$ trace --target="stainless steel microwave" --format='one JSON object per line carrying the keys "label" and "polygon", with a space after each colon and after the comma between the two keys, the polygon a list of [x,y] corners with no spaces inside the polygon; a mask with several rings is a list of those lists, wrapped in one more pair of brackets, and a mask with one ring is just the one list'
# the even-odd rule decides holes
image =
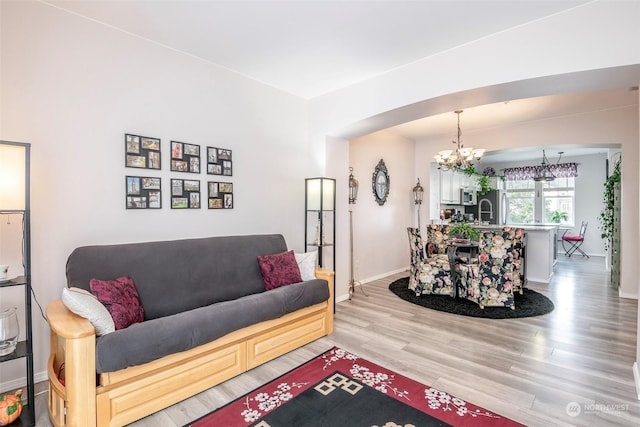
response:
{"label": "stainless steel microwave", "polygon": [[460,200],[462,205],[472,206],[477,204],[477,198],[476,194],[477,194],[475,190],[473,190],[462,188],[460,191]]}

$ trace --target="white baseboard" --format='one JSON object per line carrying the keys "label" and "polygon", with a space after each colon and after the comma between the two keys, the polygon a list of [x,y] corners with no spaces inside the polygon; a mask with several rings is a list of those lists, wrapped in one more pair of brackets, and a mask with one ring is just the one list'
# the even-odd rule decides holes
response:
{"label": "white baseboard", "polygon": [[[369,283],[389,276],[394,274],[401,273],[406,271],[408,274],[409,266],[407,266],[396,270],[384,273],[364,279],[360,280],[356,280],[355,285],[357,287],[363,284]],[[336,295],[336,302],[341,302],[349,299],[348,291],[347,294],[340,295]]]}
{"label": "white baseboard", "polygon": [[359,282],[363,284],[364,284],[377,280],[387,277],[394,274],[400,273],[405,271],[409,272],[409,266],[407,266],[402,268],[392,271],[374,276],[364,279],[357,281]]}
{"label": "white baseboard", "polygon": [[637,362],[634,362],[633,366],[634,382],[635,382],[636,392],[638,400],[640,400],[640,373]]}
{"label": "white baseboard", "polygon": [[[26,387],[27,381],[26,377],[27,376],[3,382],[0,385],[0,393],[4,393],[8,391],[11,391]],[[34,375],[34,382],[36,383],[46,381],[48,380],[47,371],[36,373]],[[26,391],[23,396],[23,400],[27,399]]]}
{"label": "white baseboard", "polygon": [[620,292],[620,289],[619,292],[619,297],[622,298],[638,300],[638,295],[636,294],[631,294]]}

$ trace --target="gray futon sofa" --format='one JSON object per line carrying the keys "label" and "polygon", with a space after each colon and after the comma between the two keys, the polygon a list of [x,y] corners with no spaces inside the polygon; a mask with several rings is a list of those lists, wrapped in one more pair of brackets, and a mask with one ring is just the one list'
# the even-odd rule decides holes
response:
{"label": "gray futon sofa", "polygon": [[[249,235],[83,247],[75,249],[69,256],[66,269],[68,286],[89,290],[90,279],[110,280],[124,276],[132,277],[144,312],[144,321],[98,337],[88,321],[72,313],[58,300],[48,305],[47,314],[51,328],[51,355],[49,361],[50,398],[49,405],[51,420],[58,426],[123,425],[150,414],[331,332],[333,327],[333,272],[317,269],[315,279],[280,287],[266,291],[257,256],[287,252],[286,240],[280,235]],[[133,400],[136,404],[127,404],[125,400]]]}

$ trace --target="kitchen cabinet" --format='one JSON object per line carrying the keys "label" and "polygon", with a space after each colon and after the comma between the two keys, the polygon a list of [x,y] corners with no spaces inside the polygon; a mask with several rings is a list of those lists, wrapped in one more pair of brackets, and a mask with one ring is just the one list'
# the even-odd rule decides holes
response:
{"label": "kitchen cabinet", "polygon": [[460,196],[460,192],[463,174],[450,170],[446,171],[440,170],[440,203],[445,204],[455,204],[459,205],[461,203]]}

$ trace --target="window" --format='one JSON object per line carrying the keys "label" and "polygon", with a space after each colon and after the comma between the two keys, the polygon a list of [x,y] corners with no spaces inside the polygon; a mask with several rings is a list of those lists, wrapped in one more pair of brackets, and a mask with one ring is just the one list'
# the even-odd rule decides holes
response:
{"label": "window", "polygon": [[565,178],[557,178],[553,181],[543,183],[543,195],[542,214],[543,222],[548,224],[557,223],[571,225],[575,224],[574,216],[575,194],[575,178],[571,177]]}
{"label": "window", "polygon": [[509,205],[507,223],[514,224],[523,224],[534,223],[535,201],[535,182],[532,180],[506,180],[506,189]]}
{"label": "window", "polygon": [[[533,180],[506,180],[506,190],[509,206],[507,222],[514,224],[528,224],[535,223],[573,225],[575,221],[574,209],[575,203],[575,178],[570,177],[566,178],[557,178],[553,181],[543,181],[537,182]],[[542,197],[536,197],[537,193]]]}

